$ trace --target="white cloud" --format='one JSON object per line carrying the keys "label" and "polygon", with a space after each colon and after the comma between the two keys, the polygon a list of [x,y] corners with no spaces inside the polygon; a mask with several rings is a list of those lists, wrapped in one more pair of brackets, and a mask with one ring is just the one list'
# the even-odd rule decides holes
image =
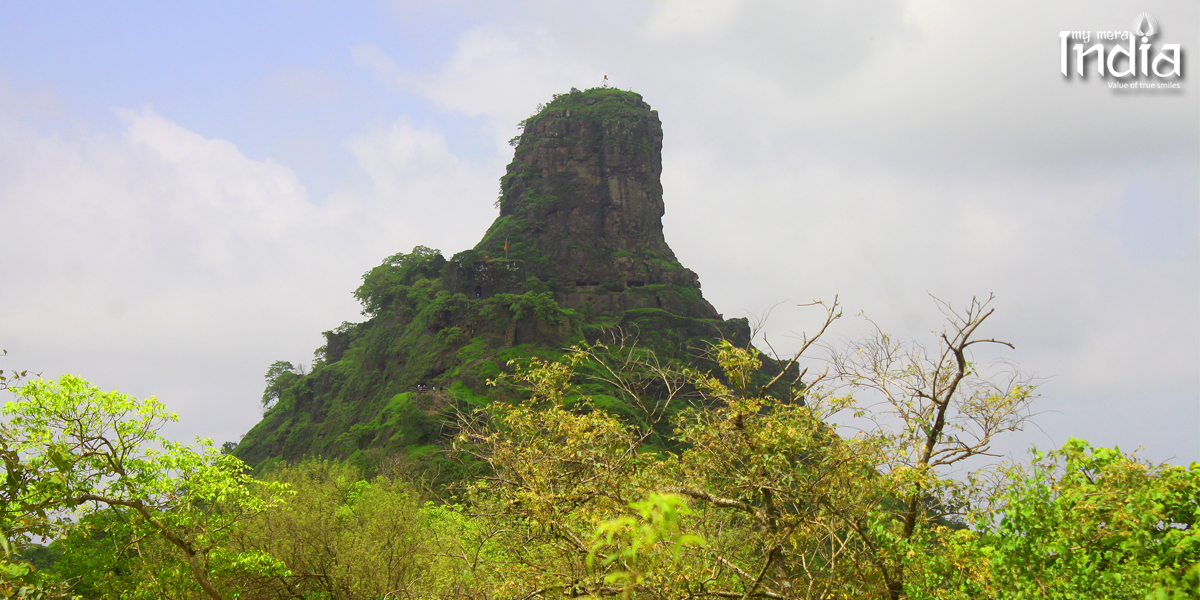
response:
{"label": "white cloud", "polygon": [[[176,217],[198,227],[206,223],[210,232],[224,232],[225,236],[275,239],[290,227],[304,219],[314,209],[306,200],[304,188],[291,170],[268,159],[262,162],[249,160],[229,141],[206,139],[156,115],[150,108],[138,112],[123,110],[117,112],[127,127],[126,140],[134,158],[144,165],[143,174],[158,173],[164,178],[156,184],[174,187],[172,201]],[[131,201],[154,202],[150,198],[132,196]]]}
{"label": "white cloud", "polygon": [[[1099,85],[1063,82],[1056,69],[1056,33],[1063,27],[1099,27],[1124,13],[1120,7],[1005,5],[972,8],[933,2],[879,2],[869,10],[840,3],[804,4],[764,2],[637,5],[615,5],[611,16],[541,6],[504,28],[481,25],[463,33],[440,72],[418,78],[412,88],[444,108],[504,124],[573,84],[571,76],[596,65],[646,96],[664,118],[667,238],[686,265],[699,272],[708,298],[728,316],[760,312],[780,298],[798,302],[840,294],[852,313],[862,309],[899,335],[919,336],[941,325],[929,293],[960,305],[976,295],[998,294],[993,334],[1016,343],[1026,367],[1047,376],[1045,408],[1063,411],[1047,430],[1059,443],[1068,435],[1100,435],[1096,443],[1154,443],[1156,435],[1144,423],[1160,423],[1170,431],[1151,455],[1187,454],[1198,406],[1179,419],[1180,399],[1197,391],[1199,285],[1195,227],[1133,231],[1122,223],[1130,212],[1158,211],[1166,221],[1195,223],[1195,184],[1197,164],[1195,101],[1188,95],[1119,99]],[[1115,406],[1127,392],[1130,372],[1167,397],[1144,405],[1141,429],[1120,430],[1091,406]],[[773,318],[774,340],[807,325],[805,311],[777,309]],[[1195,28],[1177,5],[1160,11],[1184,37]],[[1130,183],[1145,179],[1172,182],[1130,199]],[[1190,248],[1176,253],[1130,251],[1143,247]],[[852,336],[862,326],[846,323],[843,332]],[[1171,241],[1153,245],[1147,236]]]}
{"label": "white cloud", "polygon": [[[227,375],[191,371],[227,357],[247,358],[245,332],[292,337],[261,314],[288,263],[287,251],[279,244],[295,226],[314,212],[293,172],[279,165],[245,159],[229,142],[205,139],[145,109],[122,112],[127,134],[120,138],[80,131],[47,136],[9,120],[0,143],[0,161],[15,175],[0,182],[0,219],[7,224],[0,251],[10,262],[0,294],[0,338],[23,367],[69,372],[125,383],[122,390],[156,394],[155,383],[172,390],[199,377],[224,379]],[[198,420],[197,428],[211,427],[225,419],[224,410],[242,417],[232,422],[246,423],[254,409],[206,397],[214,390],[200,385],[173,405]],[[280,314],[295,317],[306,309],[276,304]],[[215,401],[223,410],[205,413],[198,404]]]}
{"label": "white cloud", "polygon": [[535,111],[536,103],[548,101],[552,94],[564,92],[571,87],[590,87],[601,84],[603,73],[574,59],[562,51],[546,31],[534,27],[516,34],[491,26],[468,29],[460,35],[454,50],[437,72],[423,74],[403,72],[383,50],[376,46],[357,46],[352,50],[356,63],[370,70],[380,82],[398,91],[413,91],[433,102],[442,110],[472,117],[485,117],[488,133],[493,139],[499,155],[509,148],[506,143],[516,132],[516,124]]}
{"label": "white cloud", "polygon": [[[1048,431],[1060,441],[1067,435],[1098,436],[1093,443],[1150,446],[1150,456],[1195,458],[1196,393],[1200,393],[1200,260],[1195,199],[1200,191],[1200,110],[1187,80],[1183,94],[1116,96],[1097,81],[1063,81],[1057,70],[1057,32],[1062,29],[1117,29],[1147,9],[1163,24],[1162,39],[1200,48],[1195,2],[953,4],[933,1],[652,3],[617,0],[600,4],[532,1],[483,10],[462,2],[440,23],[453,37],[388,49],[369,40],[349,45],[356,68],[368,70],[391,95],[418,96],[440,111],[431,122],[395,114],[369,115],[344,146],[363,176],[322,199],[308,198],[291,168],[265,160],[250,160],[230,142],[206,138],[146,110],[126,112],[124,136],[110,137],[79,127],[52,135],[34,127],[61,108],[53,98],[0,88],[0,222],[21,224],[0,237],[6,285],[0,286],[0,345],[29,360],[115,376],[112,387],[182,397],[203,430],[236,433],[249,428],[261,372],[274,359],[300,360],[322,342],[316,333],[358,313],[349,295],[361,273],[389,254],[423,244],[452,252],[473,245],[487,226],[515,124],[556,93],[598,85],[602,77],[643,94],[665,121],[666,237],[685,264],[699,272],[706,295],[727,317],[763,310],[779,298],[799,302],[836,295],[899,334],[919,336],[940,324],[928,292],[961,305],[972,295],[997,292],[994,333],[1017,344],[1016,358],[1047,377]],[[781,307],[773,316],[773,339],[808,325],[808,312]],[[461,149],[482,137],[496,149],[492,158],[465,160]],[[238,407],[225,425],[202,406]],[[320,81],[298,71],[299,92]],[[405,52],[434,48],[417,60]]]}
{"label": "white cloud", "polygon": [[367,241],[381,250],[393,247],[379,258],[400,250],[407,251],[417,244],[442,249],[447,255],[474,245],[496,214],[492,205],[498,193],[498,179],[504,167],[498,162],[475,166],[449,153],[442,135],[428,128],[419,128],[403,118],[387,126],[355,136],[347,145],[371,183],[368,187],[340,189],[330,197],[330,209],[343,223],[354,223],[358,230],[354,238],[357,245]]}
{"label": "white cloud", "polygon": [[[1145,8],[1125,3],[995,3],[984,5],[938,2],[877,0],[863,3],[743,1],[714,29],[697,28],[695,35],[658,35],[650,23],[684,4],[634,2],[613,4],[613,17],[541,4],[524,15],[523,27],[546,31],[552,48],[581,63],[600,66],[620,88],[632,86],[673,122],[667,139],[724,146],[732,156],[769,144],[785,149],[806,148],[823,156],[882,161],[907,170],[953,169],[1004,162],[1028,168],[1072,169],[1082,162],[1109,165],[1192,150],[1200,128],[1194,97],[1186,93],[1115,97],[1102,82],[1063,81],[1057,70],[1057,32],[1069,28],[1120,29]],[[1194,3],[1166,2],[1152,8],[1159,21],[1173,24],[1162,38],[1185,42],[1198,38]],[[632,6],[638,10],[637,18],[624,17]]]}
{"label": "white cloud", "polygon": [[0,247],[6,263],[0,294],[0,346],[11,351],[3,368],[31,368],[49,375],[76,372],[106,387],[140,395],[156,394],[184,418],[176,433],[186,437],[199,432],[222,439],[235,439],[258,420],[255,402],[261,391],[261,373],[276,358],[303,362],[322,341],[319,332],[359,316],[351,295],[360,274],[388,255],[421,244],[446,243],[449,251],[473,244],[489,221],[497,167],[474,167],[450,155],[441,136],[403,121],[359,135],[347,144],[367,176],[367,185],[341,188],[321,207],[310,202],[292,170],[271,160],[249,160],[229,141],[205,138],[147,109],[119,111],[126,129],[120,138],[81,130],[47,136],[12,119],[0,119],[0,164],[8,175],[0,183],[0,221],[6,224]]}
{"label": "white cloud", "polygon": [[[750,166],[728,167],[719,149],[692,148],[668,152],[664,167],[667,239],[683,262],[700,273],[706,297],[728,316],[760,313],[780,299],[789,303],[775,310],[767,331],[777,348],[791,348],[785,334],[813,328],[810,311],[790,305],[840,295],[849,315],[864,311],[892,333],[920,338],[941,325],[930,294],[959,305],[994,292],[998,311],[985,334],[1016,343],[1023,367],[1049,377],[1042,407],[1064,413],[1047,421],[1047,431],[1060,443],[1069,435],[1097,435],[1097,443],[1149,446],[1152,457],[1187,456],[1196,407],[1187,408],[1185,390],[1195,388],[1200,353],[1199,278],[1196,256],[1131,258],[1111,220],[1122,208],[1127,182],[1137,171],[1055,178],[1013,170],[935,179],[918,173],[865,170],[836,162],[764,152],[754,155]],[[1162,393],[1160,401],[1137,403],[1140,423],[1154,423],[1154,429],[1108,427],[1111,415],[1092,407],[1127,403],[1131,377]],[[865,322],[841,322],[835,331],[852,337],[864,333]]]}

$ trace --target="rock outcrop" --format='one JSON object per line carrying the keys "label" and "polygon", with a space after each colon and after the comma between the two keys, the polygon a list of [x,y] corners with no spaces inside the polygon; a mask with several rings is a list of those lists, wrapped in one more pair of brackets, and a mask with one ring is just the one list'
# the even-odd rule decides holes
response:
{"label": "rock outcrop", "polygon": [[680,264],[664,238],[661,219],[665,210],[660,179],[663,135],[658,115],[636,93],[604,88],[560,94],[525,122],[513,159],[501,181],[500,214],[477,245],[446,260],[436,251],[421,247],[389,258],[366,275],[355,295],[363,302],[370,320],[329,331],[322,358],[307,375],[297,376],[236,450],[250,464],[315,455],[357,458],[365,453],[428,452],[438,443],[442,410],[485,404],[494,391],[484,383],[504,370],[509,359],[553,354],[581,339],[596,339],[617,328],[637,336],[667,359],[694,360],[695,351],[722,337],[744,346],[750,335],[747,319],[724,320],[702,296],[697,275]]}
{"label": "rock outcrop", "polygon": [[[701,297],[698,275],[681,265],[664,238],[661,220],[665,210],[661,180],[662,126],[657,113],[636,94],[615,89],[600,88],[561,94],[525,122],[513,159],[501,181],[500,214],[473,251],[459,256],[454,261],[481,271],[462,273],[483,294],[495,291],[515,291],[530,275],[554,287],[556,300],[564,307],[606,315],[637,308],[657,308],[693,318],[720,319],[720,315]],[[510,276],[499,276],[478,262],[480,257],[505,259]]]}

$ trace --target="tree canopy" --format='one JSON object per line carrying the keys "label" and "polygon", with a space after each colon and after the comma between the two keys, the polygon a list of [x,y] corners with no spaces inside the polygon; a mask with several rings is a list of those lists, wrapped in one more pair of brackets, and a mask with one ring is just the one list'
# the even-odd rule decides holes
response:
{"label": "tree canopy", "polygon": [[[784,369],[764,379],[760,352],[721,341],[707,350],[712,370],[665,360],[626,337],[570,347],[557,356],[516,359],[490,382],[504,400],[460,406],[455,428],[432,450],[462,465],[457,484],[429,475],[406,455],[387,457],[368,474],[349,464],[312,459],[253,476],[239,460],[202,439],[189,446],[162,437],[161,426],[175,418],[160,402],[101,390],[76,376],[18,381],[0,427],[0,456],[6,463],[0,593],[21,598],[501,598],[618,597],[622,598],[923,599],[1077,598],[1179,600],[1200,595],[1200,463],[1185,467],[1149,463],[1132,454],[1073,439],[1057,450],[1035,453],[1029,463],[978,466],[966,458],[991,456],[994,439],[1027,423],[1036,391],[1032,378],[1008,367],[991,372],[971,356],[978,344],[1008,345],[981,333],[993,312],[982,300],[959,312],[943,305],[947,325],[929,346],[900,341],[882,332],[834,349],[821,372]],[[836,302],[826,307],[826,324],[786,363],[799,364],[841,314]],[[282,360],[266,375],[270,383],[293,372]]]}

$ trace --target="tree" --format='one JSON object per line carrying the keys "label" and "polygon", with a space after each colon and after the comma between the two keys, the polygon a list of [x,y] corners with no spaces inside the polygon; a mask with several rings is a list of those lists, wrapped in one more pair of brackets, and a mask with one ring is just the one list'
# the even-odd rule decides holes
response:
{"label": "tree", "polygon": [[717,353],[728,384],[714,376],[697,374],[697,384],[712,407],[695,409],[682,416],[678,436],[686,448],[676,463],[675,491],[693,499],[706,517],[694,527],[709,542],[699,556],[724,578],[725,591],[749,598],[823,598],[835,593],[852,598],[878,590],[879,574],[864,557],[864,548],[853,535],[858,522],[868,522],[887,497],[872,467],[878,447],[869,441],[843,439],[825,421],[849,400],[830,396],[817,387],[806,387],[805,403],[793,403],[754,393],[759,390],[746,385],[761,360],[754,351],[723,344]]}
{"label": "tree", "polygon": [[[498,544],[511,550],[506,589],[517,597],[545,597],[555,594],[659,598],[694,597],[787,598],[969,597],[991,589],[987,562],[978,551],[976,535],[946,518],[964,514],[978,486],[949,476],[943,469],[972,456],[988,455],[993,437],[1022,425],[1033,391],[1027,376],[990,377],[974,364],[969,351],[978,344],[1000,342],[975,336],[991,312],[984,302],[975,302],[961,315],[944,305],[949,321],[933,349],[898,343],[882,332],[835,355],[827,371],[809,376],[807,369],[790,370],[841,314],[836,303],[826,306],[826,323],[773,378],[762,379],[763,359],[756,350],[719,342],[708,355],[722,370],[716,374],[659,365],[667,385],[647,387],[650,362],[639,353],[576,348],[558,361],[533,361],[510,377],[527,388],[525,403],[492,405],[465,425],[457,445],[491,466],[472,496],[477,510],[494,518]],[[665,492],[687,498],[693,510],[673,513],[670,537],[633,533],[662,526],[641,511],[639,501]],[[604,409],[590,384],[598,378],[627,397],[625,407],[641,406],[649,418],[624,420]],[[858,433],[840,429],[832,420],[849,408],[877,425]],[[662,445],[647,444],[659,414],[672,418],[673,436]],[[696,406],[682,412],[662,408],[689,396]],[[706,542],[684,546],[671,541],[685,537]],[[679,560],[660,560],[669,547]],[[636,539],[656,540],[635,551]],[[789,390],[774,390],[786,376]]]}
{"label": "tree", "polygon": [[440,532],[413,491],[406,483],[382,478],[364,480],[353,466],[325,461],[311,461],[274,470],[268,476],[271,480],[286,483],[295,493],[286,504],[260,513],[234,535],[232,546],[244,552],[277,556],[282,567],[268,576],[249,579],[243,589],[250,597],[262,599],[319,598],[356,598],[439,597],[439,578],[452,569],[440,568],[447,559],[436,556],[447,551],[438,542]]}
{"label": "tree", "polygon": [[[859,485],[871,479],[871,465],[821,421],[840,404],[810,386],[804,403],[791,393],[784,400],[758,394],[778,381],[753,387],[762,363],[756,352],[721,342],[710,354],[724,371],[718,376],[661,364],[643,349],[575,348],[557,362],[536,360],[510,377],[526,386],[528,400],[515,405],[498,404],[478,413],[458,438],[458,446],[492,467],[471,495],[476,510],[493,518],[497,544],[507,550],[502,589],[514,597],[548,597],[559,594],[655,598],[700,597],[789,598],[841,588],[862,570],[851,562],[838,563],[847,545],[844,518],[828,506],[864,509],[880,504],[877,486]],[[596,380],[628,397],[626,406],[641,407],[645,417],[628,423],[603,408],[588,391]],[[675,438],[662,447],[646,444],[663,414],[675,416]],[[698,406],[681,414],[667,409],[677,400],[690,397]],[[685,511],[672,498],[685,497],[701,509]],[[838,316],[836,305],[827,307],[829,322]]]}
{"label": "tree", "polygon": [[398,253],[386,259],[378,266],[365,273],[362,278],[363,284],[355,290],[354,295],[363,305],[363,314],[370,316],[376,315],[394,301],[402,291],[403,287],[414,283],[417,279],[435,277],[439,275],[446,262],[440,251],[423,246],[417,246],[409,253]]}
{"label": "tree", "polygon": [[[177,418],[154,398],[141,400],[114,391],[104,392],[76,376],[64,375],[56,381],[34,380],[14,389],[18,399],[6,403],[2,411],[7,420],[0,430],[9,475],[4,497],[6,538],[30,534],[56,538],[76,523],[105,523],[88,517],[110,509],[126,529],[123,535],[135,546],[153,535],[171,548],[182,572],[204,594],[216,600],[226,597],[213,573],[218,570],[233,572],[258,569],[273,564],[271,557],[229,551],[223,546],[241,522],[280,502],[286,486],[256,481],[247,475],[245,467],[236,457],[219,453],[208,439],[197,439],[197,448],[165,439],[158,432],[162,425]],[[162,589],[161,581],[151,581],[151,588]]]}
{"label": "tree", "polygon": [[[37,472],[25,464],[20,450],[8,436],[2,435],[4,426],[0,425],[0,459],[4,464],[6,474],[0,493],[0,552],[0,596],[43,599],[69,597],[66,587],[59,581],[40,572],[23,550],[30,550],[28,539],[45,536],[51,532],[45,511],[53,509],[54,503],[40,498],[39,490],[52,483],[41,478]],[[28,376],[28,371],[0,371],[0,391],[8,390]],[[0,356],[7,356],[7,350],[0,350]],[[33,497],[23,502],[19,499]]]}
{"label": "tree", "polygon": [[271,364],[265,376],[267,384],[263,394],[261,405],[264,412],[269,409],[280,400],[284,391],[295,381],[299,374],[297,368],[288,361],[278,360]]}
{"label": "tree", "polygon": [[1011,482],[988,509],[975,516],[982,535],[979,551],[988,555],[997,586],[1007,598],[1054,598],[1141,599],[1158,586],[1162,598],[1195,598],[1200,596],[1200,573],[1196,572],[1200,557],[1200,463],[1193,462],[1188,468],[1149,463],[1115,448],[1094,448],[1085,441],[1072,438],[1060,449],[1048,453],[1036,452],[1031,464],[1011,466],[1007,474]]}
{"label": "tree", "polygon": [[[16,371],[9,371],[6,376],[4,369],[0,369],[0,392],[9,388],[9,387],[28,375],[28,370]],[[0,356],[7,356],[7,350],[0,349]]]}
{"label": "tree", "polygon": [[704,546],[704,540],[698,536],[683,534],[680,529],[679,517],[693,514],[684,498],[674,494],[651,493],[645,501],[631,503],[629,507],[637,512],[637,516],[618,517],[600,524],[593,535],[592,552],[588,557],[590,565],[598,553],[604,552],[608,556],[603,560],[604,566],[615,565],[620,568],[604,577],[604,583],[624,582],[621,591],[622,598],[627,600],[638,585],[645,583],[649,574],[662,568],[658,566],[663,559],[673,559],[678,562],[683,549],[690,546]]}
{"label": "tree", "polygon": [[972,358],[972,349],[982,343],[1013,348],[1011,343],[976,336],[981,326],[994,313],[988,300],[973,299],[966,309],[958,312],[947,303],[938,301],[948,325],[937,335],[937,345],[931,348],[912,342],[902,342],[876,328],[876,334],[835,353],[832,362],[836,380],[848,391],[862,395],[856,416],[869,418],[876,426],[865,436],[880,445],[878,472],[894,484],[899,505],[893,512],[896,522],[869,530],[863,522],[855,525],[864,545],[878,549],[874,557],[892,600],[906,595],[907,554],[931,531],[918,531],[923,527],[936,527],[938,518],[963,514],[973,491],[970,474],[966,479],[946,477],[945,469],[975,456],[997,456],[989,450],[996,435],[1021,429],[1030,417],[1034,393],[1033,378],[1008,365],[998,373],[985,373]]}
{"label": "tree", "polygon": [[591,535],[602,522],[625,513],[630,503],[643,498],[655,479],[655,456],[638,452],[648,433],[638,431],[578,394],[574,380],[578,366],[589,358],[591,349],[575,348],[557,361],[535,359],[515,372],[512,379],[526,387],[528,400],[515,404],[498,403],[473,415],[466,423],[454,446],[490,468],[468,492],[475,511],[489,516],[487,548],[476,548],[476,552],[500,551],[504,554],[495,576],[497,591],[506,596],[544,597],[564,593],[569,595],[600,594],[619,589],[603,582],[605,574],[620,567],[606,564],[607,555],[600,555],[600,563],[608,568],[594,569],[588,562],[593,553]]}

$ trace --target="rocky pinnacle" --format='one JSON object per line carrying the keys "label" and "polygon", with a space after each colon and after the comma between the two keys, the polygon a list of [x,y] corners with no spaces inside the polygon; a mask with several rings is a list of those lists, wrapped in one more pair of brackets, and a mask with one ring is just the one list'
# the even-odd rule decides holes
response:
{"label": "rocky pinnacle", "polygon": [[699,282],[694,272],[681,266],[664,238],[661,219],[665,211],[661,181],[663,132],[658,115],[637,93],[605,88],[561,94],[524,122],[524,130],[517,140],[514,157],[501,181],[500,215],[474,250],[519,262],[523,270],[543,280],[553,280],[558,288],[569,290],[559,298],[568,305],[575,304],[569,291],[587,292],[596,288],[612,292],[638,287],[664,284],[693,289],[699,303],[684,311],[698,317],[716,317],[714,309],[699,297]]}

